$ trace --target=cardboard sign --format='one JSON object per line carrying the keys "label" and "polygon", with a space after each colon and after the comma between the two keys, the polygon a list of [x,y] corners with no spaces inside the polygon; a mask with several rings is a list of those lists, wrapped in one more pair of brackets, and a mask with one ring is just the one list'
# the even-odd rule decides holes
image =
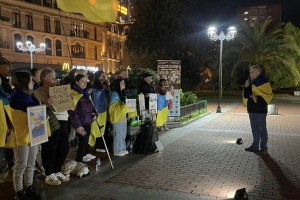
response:
{"label": "cardboard sign", "polygon": [[144,93],[143,95],[142,93],[138,95],[139,103],[139,108],[141,114],[141,111],[145,110],[145,100]]}
{"label": "cardboard sign", "polygon": [[74,109],[74,103],[71,97],[71,90],[70,85],[63,85],[61,86],[50,87],[49,90],[49,96],[53,98],[53,102],[52,105],[56,112],[63,112],[65,111]]}
{"label": "cardboard sign", "polygon": [[136,110],[136,99],[126,99],[126,105],[128,106],[129,110],[129,112],[135,112]]}
{"label": "cardboard sign", "polygon": [[155,113],[157,113],[157,94],[153,93],[149,93],[149,110],[155,110]]}

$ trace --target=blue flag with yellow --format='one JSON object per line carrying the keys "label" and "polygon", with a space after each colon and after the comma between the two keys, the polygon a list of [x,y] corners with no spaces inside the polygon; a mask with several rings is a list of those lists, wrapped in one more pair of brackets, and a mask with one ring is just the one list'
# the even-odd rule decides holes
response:
{"label": "blue flag with yellow", "polygon": [[158,93],[157,98],[157,117],[156,124],[158,127],[164,125],[162,124],[166,123],[168,115],[168,100],[166,100],[166,96],[164,95],[159,95]]}
{"label": "blue flag with yellow", "polygon": [[98,113],[98,117],[97,120],[99,125],[104,127],[101,130],[101,135],[100,135],[101,137],[104,133],[105,128],[107,119],[107,101],[105,97],[105,90],[103,89],[93,89],[92,92],[92,101]]}

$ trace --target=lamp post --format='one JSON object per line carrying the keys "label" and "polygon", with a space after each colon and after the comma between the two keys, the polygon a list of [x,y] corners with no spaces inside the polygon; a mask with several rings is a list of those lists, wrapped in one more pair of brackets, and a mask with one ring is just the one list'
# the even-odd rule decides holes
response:
{"label": "lamp post", "polygon": [[210,27],[208,30],[208,38],[209,36],[210,40],[215,41],[220,40],[220,53],[219,72],[219,92],[218,105],[216,113],[221,113],[220,100],[222,97],[222,57],[223,45],[223,41],[225,40],[229,41],[234,39],[237,33],[237,31],[235,27],[230,27],[227,29],[227,33],[226,36],[222,30],[218,36],[217,33],[217,29],[214,27]]}
{"label": "lamp post", "polygon": [[41,52],[45,50],[46,45],[43,43],[40,44],[40,48],[36,48],[35,45],[32,44],[32,42],[28,41],[25,42],[26,46],[27,47],[24,47],[22,42],[17,42],[16,44],[18,49],[22,51],[28,51],[30,52],[30,56],[31,70],[33,67],[33,61],[32,56],[33,52]]}

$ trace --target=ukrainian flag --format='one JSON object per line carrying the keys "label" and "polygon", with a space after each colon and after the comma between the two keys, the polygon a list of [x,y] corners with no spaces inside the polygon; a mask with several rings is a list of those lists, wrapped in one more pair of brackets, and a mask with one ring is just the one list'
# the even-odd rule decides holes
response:
{"label": "ukrainian flag", "polygon": [[[271,101],[273,97],[273,94],[271,86],[269,82],[261,75],[259,75],[251,84],[249,87],[252,87],[252,94],[255,96],[259,96],[263,98],[268,105]],[[246,108],[247,106],[247,100],[249,99],[243,98],[243,103]]]}
{"label": "ukrainian flag", "polygon": [[168,115],[168,100],[166,100],[166,95],[159,95],[158,93],[157,98],[157,116],[156,125],[157,127],[161,126],[165,123],[166,123]]}
{"label": "ukrainian flag", "polygon": [[0,132],[0,147],[4,147],[5,146],[6,134],[8,130],[6,119],[5,112],[6,112],[3,104],[2,100],[0,100],[0,125],[1,123]]}
{"label": "ukrainian flag", "polygon": [[116,0],[57,0],[57,7],[66,12],[79,13],[81,13],[88,21],[95,22],[116,22],[119,4],[120,3]]}
{"label": "ukrainian flag", "polygon": [[[93,123],[92,121],[91,128],[91,132],[89,138],[89,142],[87,143],[91,146],[94,146],[96,141],[96,138],[99,137],[100,137],[100,131],[98,126],[95,120]],[[74,90],[71,90],[71,94],[73,95],[73,101],[75,106],[74,110],[75,109],[77,104],[79,100],[83,95],[84,94],[80,94]]]}
{"label": "ukrainian flag", "polygon": [[129,108],[128,107],[124,102],[120,100],[120,98],[117,93],[118,92],[113,91],[110,95],[109,111],[110,121],[112,124],[116,123],[129,112]]}
{"label": "ukrainian flag", "polygon": [[93,89],[92,92],[92,101],[98,113],[98,117],[97,120],[99,125],[104,127],[100,130],[101,132],[99,136],[100,138],[104,133],[105,128],[107,119],[107,101],[105,97],[105,90],[103,89]]}

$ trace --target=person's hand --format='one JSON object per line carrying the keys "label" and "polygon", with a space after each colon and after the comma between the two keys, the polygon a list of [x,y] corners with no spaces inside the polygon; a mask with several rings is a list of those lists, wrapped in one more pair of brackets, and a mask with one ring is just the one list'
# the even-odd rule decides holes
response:
{"label": "person's hand", "polygon": [[120,90],[126,89],[125,88],[125,81],[123,79],[120,83]]}
{"label": "person's hand", "polygon": [[8,142],[12,137],[13,133],[13,129],[9,129],[9,127],[7,130],[6,137],[5,141]]}
{"label": "person's hand", "polygon": [[250,95],[250,99],[251,98],[255,101],[253,102],[257,102],[257,97],[254,95]]}
{"label": "person's hand", "polygon": [[82,127],[78,127],[77,129],[76,127],[76,132],[82,135],[84,134],[84,128]]}
{"label": "person's hand", "polygon": [[248,87],[249,87],[250,82],[248,81],[250,80],[246,80],[245,85],[243,86]]}
{"label": "person's hand", "polygon": [[54,98],[50,97],[49,98],[45,100],[45,104],[48,105],[52,105],[53,101],[53,99]]}

